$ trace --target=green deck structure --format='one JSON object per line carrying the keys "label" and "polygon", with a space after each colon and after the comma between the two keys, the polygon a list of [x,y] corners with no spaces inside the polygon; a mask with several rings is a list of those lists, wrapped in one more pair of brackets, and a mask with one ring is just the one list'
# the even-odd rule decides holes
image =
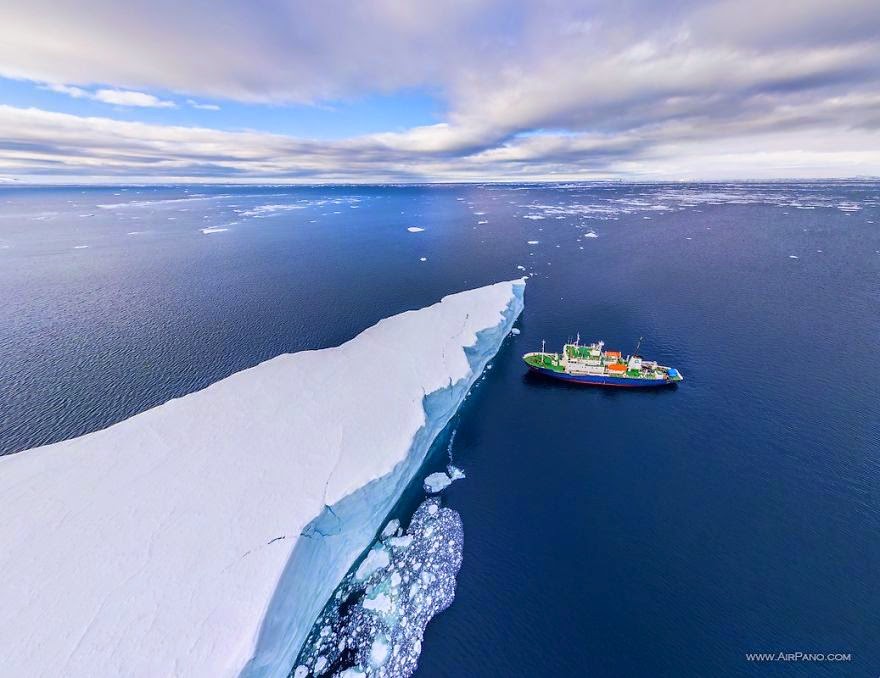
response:
{"label": "green deck structure", "polygon": [[559,361],[558,357],[554,354],[545,354],[543,355],[537,354],[535,355],[531,355],[525,358],[524,359],[527,364],[536,367],[540,367],[558,372],[563,372],[563,368]]}

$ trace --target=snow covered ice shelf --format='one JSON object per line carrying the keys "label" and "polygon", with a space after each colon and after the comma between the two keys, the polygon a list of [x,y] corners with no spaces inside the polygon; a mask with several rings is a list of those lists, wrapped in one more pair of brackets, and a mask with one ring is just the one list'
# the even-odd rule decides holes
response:
{"label": "snow covered ice shelf", "polygon": [[418,470],[434,438],[447,423],[522,311],[524,283],[518,279],[448,296],[436,305],[385,319],[339,347],[280,356],[108,428],[75,439],[0,458],[0,490],[7,520],[0,522],[0,628],[0,652],[5,676],[286,676],[313,622],[351,565],[369,545],[395,501]]}

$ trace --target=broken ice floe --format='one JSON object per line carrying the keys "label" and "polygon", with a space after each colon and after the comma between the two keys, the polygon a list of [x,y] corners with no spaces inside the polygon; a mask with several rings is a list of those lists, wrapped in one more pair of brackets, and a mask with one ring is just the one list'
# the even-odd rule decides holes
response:
{"label": "broken ice floe", "polygon": [[407,228],[407,231],[411,233],[417,233],[422,232],[426,229],[419,227],[412,226]]}
{"label": "broken ice floe", "polygon": [[315,623],[290,674],[290,678],[315,678],[325,676],[406,678],[416,670],[425,627],[432,617],[448,607],[454,598],[456,576],[462,561],[463,531],[460,516],[451,509],[441,507],[440,498],[425,499],[416,511],[404,535],[397,520],[390,521],[355,572],[349,572]]}
{"label": "broken ice floe", "polygon": [[455,481],[466,477],[464,471],[450,463],[447,467],[447,472],[438,472],[428,475],[424,480],[424,487],[425,491],[432,494],[436,494],[445,489]]}

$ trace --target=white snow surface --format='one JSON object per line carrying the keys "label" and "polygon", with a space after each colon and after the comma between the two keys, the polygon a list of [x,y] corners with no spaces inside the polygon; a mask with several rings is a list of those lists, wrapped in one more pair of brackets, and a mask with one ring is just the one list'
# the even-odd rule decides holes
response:
{"label": "white snow surface", "polygon": [[371,542],[402,491],[417,472],[433,440],[450,419],[489,360],[494,356],[522,309],[524,281],[517,279],[448,296],[433,306],[387,318],[339,347],[282,355],[98,432],[0,458],[0,492],[6,519],[0,522],[0,652],[4,676],[287,676],[313,622],[346,572]]}

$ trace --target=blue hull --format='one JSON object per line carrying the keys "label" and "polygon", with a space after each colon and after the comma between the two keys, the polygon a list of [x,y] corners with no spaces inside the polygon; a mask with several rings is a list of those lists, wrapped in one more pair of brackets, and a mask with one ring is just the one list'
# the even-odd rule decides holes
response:
{"label": "blue hull", "polygon": [[624,377],[612,377],[601,375],[576,375],[557,372],[549,369],[531,366],[528,367],[534,372],[553,379],[584,385],[627,388],[654,388],[672,385],[677,382],[664,379],[647,379]]}

